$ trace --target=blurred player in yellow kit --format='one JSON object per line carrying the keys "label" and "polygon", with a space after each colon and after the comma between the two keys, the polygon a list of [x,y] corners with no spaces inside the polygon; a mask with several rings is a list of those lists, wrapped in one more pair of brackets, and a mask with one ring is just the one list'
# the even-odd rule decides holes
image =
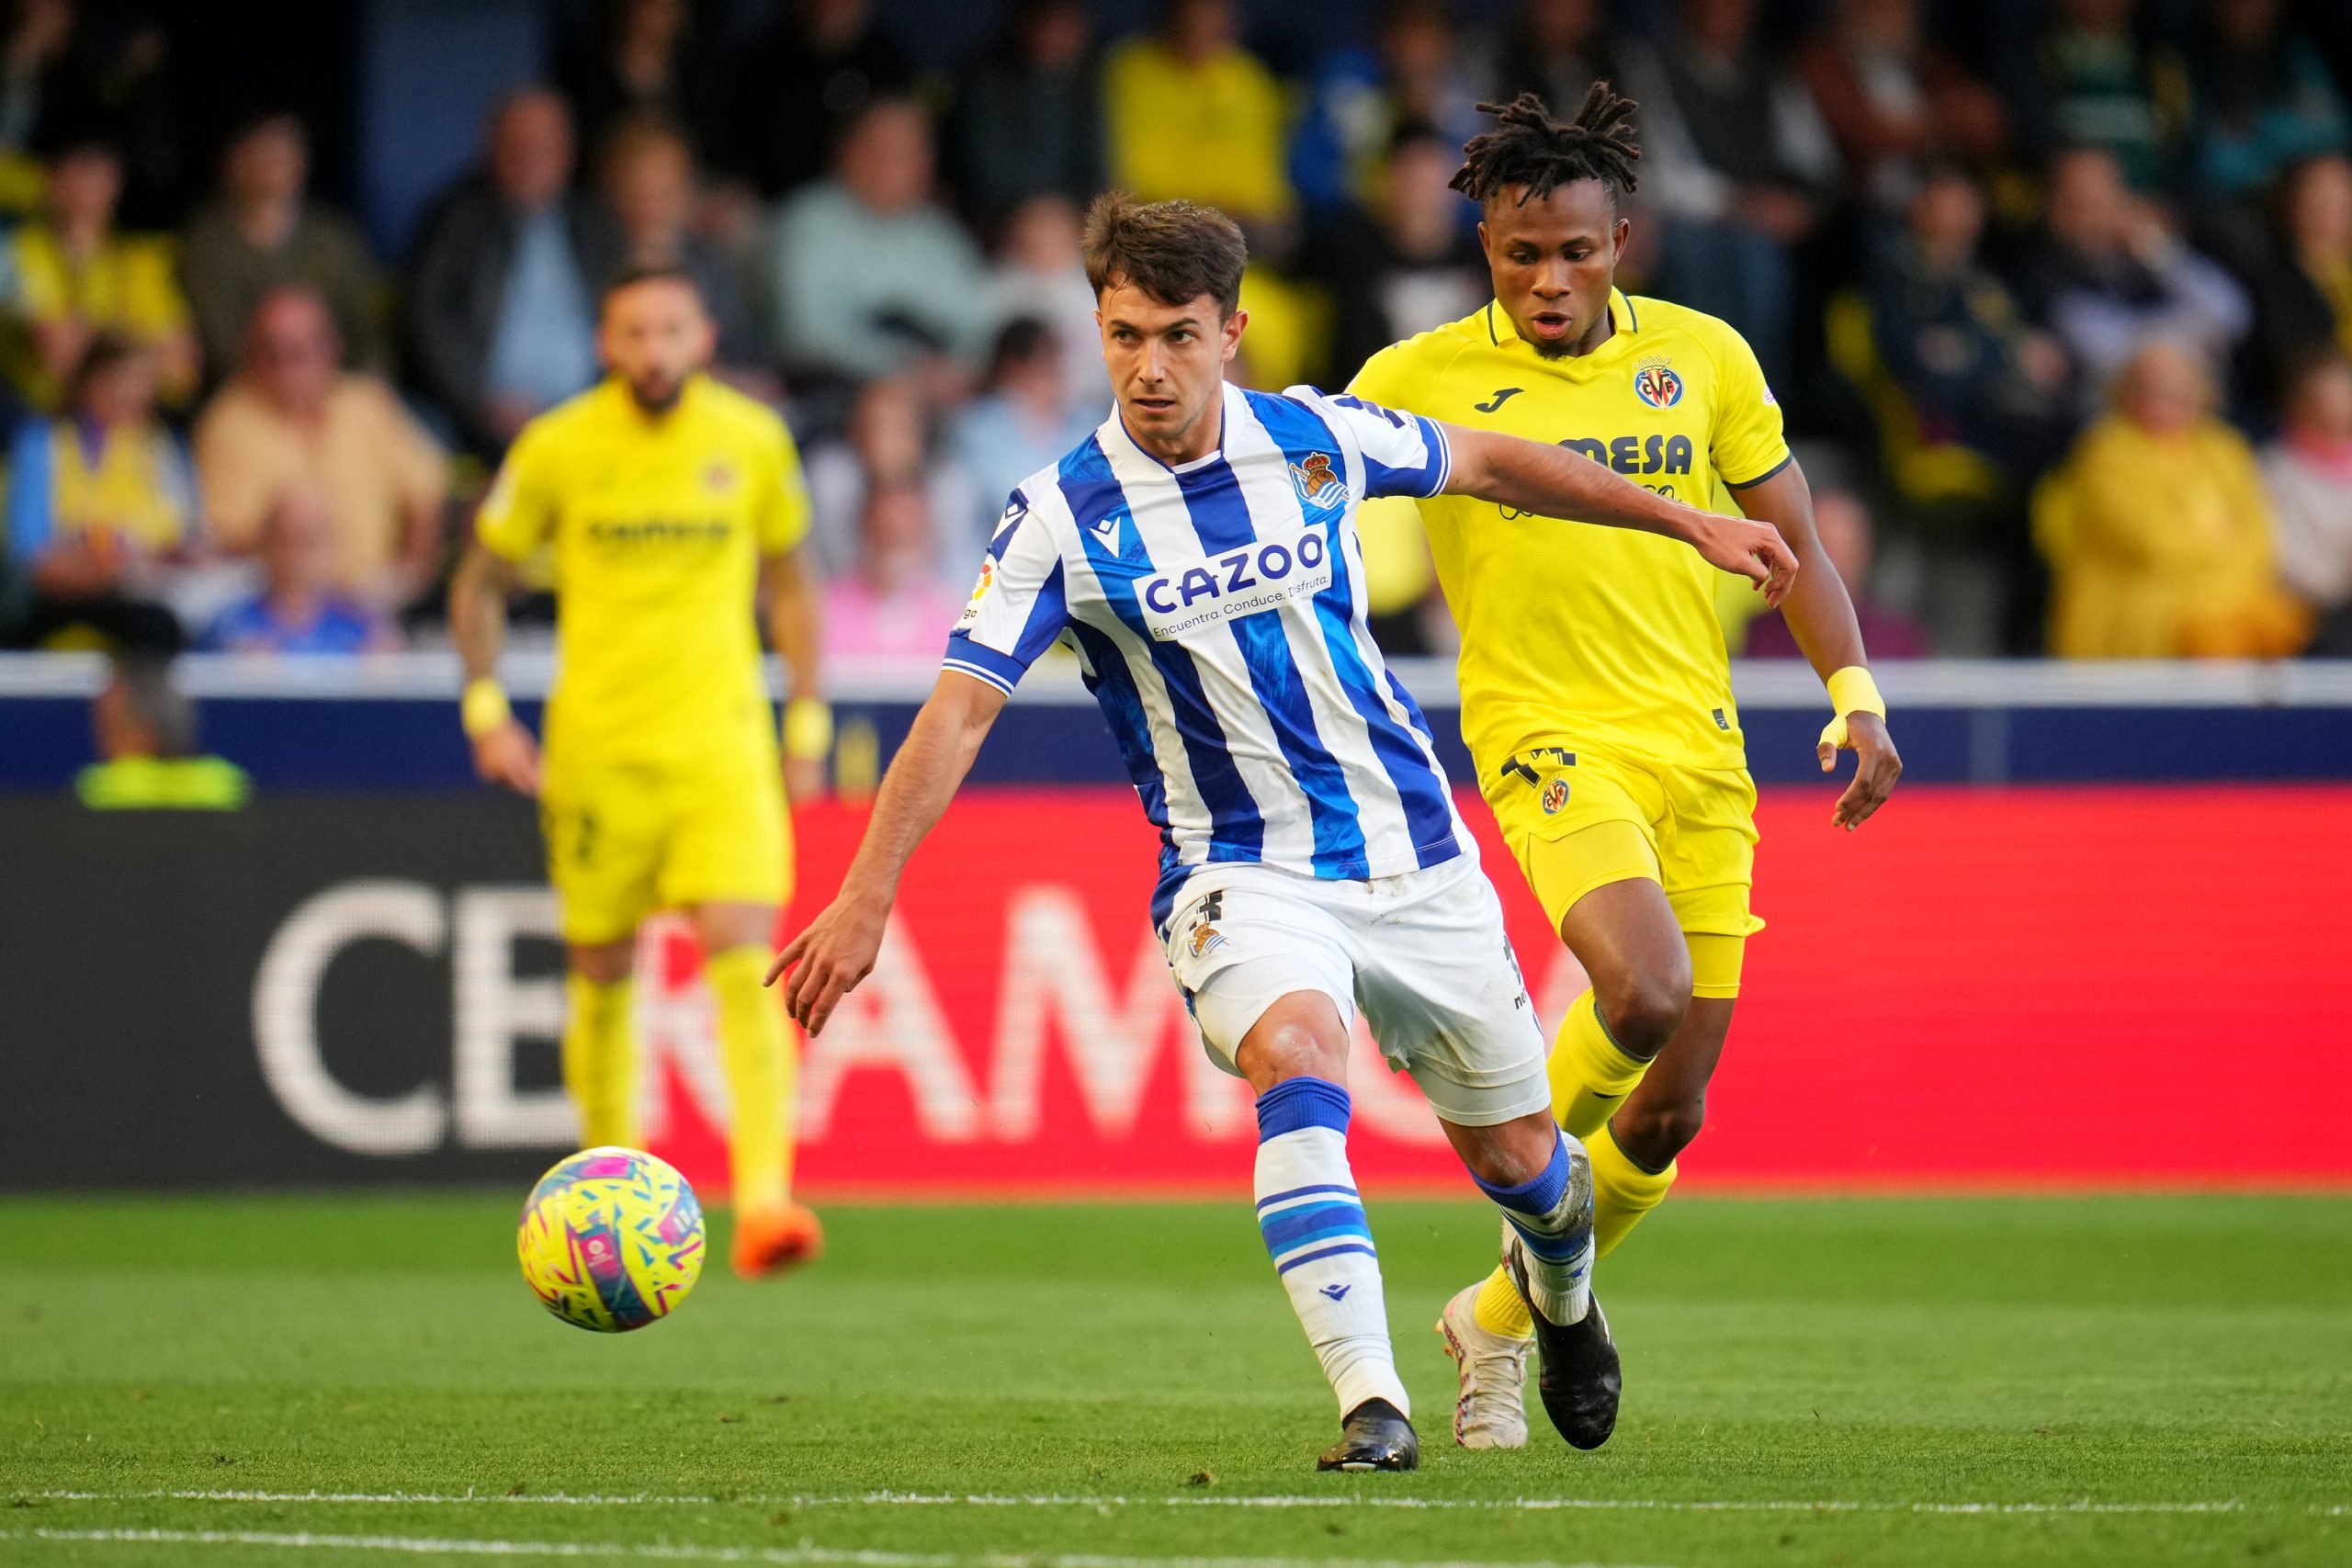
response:
{"label": "blurred player in yellow kit", "polygon": [[[1725,1043],[1749,933],[1755,806],[1709,565],[1668,542],[1611,529],[1567,529],[1464,496],[1419,502],[1440,580],[1460,628],[1463,723],[1485,795],[1532,891],[1592,982],[1569,1010],[1549,1057],[1555,1118],[1588,1145],[1594,1179],[1596,1246],[1603,1257],[1662,1199],[1702,1120],[1706,1087]],[[1860,758],[1832,821],[1850,830],[1883,803],[1901,772],[1847,592],[1817,542],[1808,487],[1783,438],[1780,410],[1749,346],[1726,322],[1662,300],[1627,298],[1613,275],[1630,230],[1618,197],[1634,187],[1633,104],[1597,83],[1572,122],[1558,122],[1532,94],[1488,110],[1501,123],[1471,141],[1453,186],[1478,202],[1495,300],[1476,314],[1376,354],[1350,389],[1380,406],[1560,444],[1672,499],[1776,525],[1801,564],[1781,612],[1830,694],[1834,716],[1817,748],[1825,773],[1843,748]],[[1438,1325],[1460,1373],[1455,1437],[1467,1447],[1518,1447],[1527,1440],[1521,1393],[1533,1322],[1507,1273],[1458,1293]],[[1609,1333],[1596,1303],[1582,1331]]]}
{"label": "blurred player in yellow kit", "polygon": [[[762,976],[792,873],[785,784],[803,797],[817,790],[832,724],[818,691],[818,630],[812,587],[796,553],[808,524],[805,488],[791,436],[775,413],[707,375],[716,333],[695,284],[680,270],[644,267],[624,275],[603,296],[598,342],[605,379],[528,423],[516,439],[479,515],[476,539],[451,586],[451,624],[469,677],[461,713],[481,777],[539,796],[550,878],[559,895],[568,965],[563,1072],[588,1144],[639,1146],[631,973],[638,926],[658,908],[689,909],[701,937],[729,1093],[735,1269],[747,1278],[815,1258],[823,1239],[816,1215],[789,1199],[796,1043]],[[559,682],[547,708],[545,761],[492,674],[521,565],[550,549],[558,604]],[[752,611],[757,595],[789,680],[782,766]]]}

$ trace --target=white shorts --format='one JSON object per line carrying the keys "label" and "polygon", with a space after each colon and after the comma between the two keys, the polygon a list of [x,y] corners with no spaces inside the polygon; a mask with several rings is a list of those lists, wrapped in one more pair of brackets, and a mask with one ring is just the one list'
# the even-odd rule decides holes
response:
{"label": "white shorts", "polygon": [[1545,1041],[1504,929],[1500,903],[1472,853],[1436,866],[1372,881],[1322,879],[1254,863],[1208,866],[1184,885],[1165,940],[1166,953],[1213,1062],[1238,1077],[1234,1055],[1250,1028],[1284,994],[1315,990],[1329,997],[1345,1025],[1359,1006],[1391,1070],[1408,1071],[1439,1117],[1458,1125],[1487,1127],[1551,1108]]}

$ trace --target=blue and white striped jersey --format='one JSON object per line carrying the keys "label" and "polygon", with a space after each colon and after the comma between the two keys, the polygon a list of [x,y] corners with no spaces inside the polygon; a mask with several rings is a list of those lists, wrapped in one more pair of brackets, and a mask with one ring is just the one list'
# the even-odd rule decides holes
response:
{"label": "blue and white striped jersey", "polygon": [[1458,856],[1467,844],[1419,708],[1390,671],[1367,630],[1363,561],[1352,514],[1360,497],[1435,495],[1450,470],[1446,442],[1434,422],[1300,387],[1275,396],[1226,386],[1221,450],[1173,469],[1136,446],[1115,412],[1080,446],[1014,490],[945,656],[945,666],[1008,691],[1057,638],[1070,639],[1163,847],[1154,922],[1162,924],[1186,874],[1208,863],[1261,863],[1329,879],[1371,879],[1430,866]]}

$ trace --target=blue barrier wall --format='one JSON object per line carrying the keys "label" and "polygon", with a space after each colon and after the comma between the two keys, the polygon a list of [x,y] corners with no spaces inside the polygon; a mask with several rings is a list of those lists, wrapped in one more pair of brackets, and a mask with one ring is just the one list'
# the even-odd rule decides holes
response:
{"label": "blue barrier wall", "polygon": [[[2352,665],[2102,666],[1954,662],[1888,667],[1882,671],[1907,773],[1914,782],[2055,784],[2109,781],[2307,781],[2352,779]],[[181,682],[200,703],[205,746],[244,766],[266,791],[460,790],[475,784],[453,707],[458,671],[447,655],[421,654],[342,664],[187,659]],[[0,656],[0,791],[60,791],[92,756],[87,700],[104,676],[96,660],[67,656]],[[1099,716],[1070,671],[1040,669],[1003,714],[972,775],[979,783],[1116,782],[1125,778]],[[1781,665],[1741,665],[1735,674],[1752,769],[1762,783],[1819,781],[1813,750],[1826,703],[1810,671]],[[933,675],[929,666],[845,666],[832,681],[844,734],[869,727],[879,761],[895,750]],[[1427,707],[1447,767],[1468,783],[1469,760],[1459,739],[1451,666],[1429,661],[1399,663],[1400,674]],[[534,722],[551,673],[546,659],[523,657],[508,673],[522,712]]]}

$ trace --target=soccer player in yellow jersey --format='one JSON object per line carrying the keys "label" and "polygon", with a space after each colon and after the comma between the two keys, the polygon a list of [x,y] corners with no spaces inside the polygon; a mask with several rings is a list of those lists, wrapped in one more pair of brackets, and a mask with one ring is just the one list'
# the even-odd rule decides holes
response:
{"label": "soccer player in yellow jersey", "polygon": [[[1601,527],[1566,530],[1461,495],[1419,502],[1441,581],[1461,631],[1462,722],[1487,800],[1546,917],[1591,979],[1557,1032],[1549,1061],[1555,1118],[1588,1145],[1595,1181],[1597,1249],[1604,1257],[1669,1189],[1679,1155],[1695,1137],[1737,997],[1746,937],[1762,925],[1749,912],[1755,798],[1713,600],[1714,569],[1667,542]],[[1382,351],[1363,368],[1351,390],[1381,406],[1558,443],[1675,500],[1775,525],[1801,564],[1781,611],[1827,687],[1835,714],[1817,748],[1824,772],[1849,748],[1860,763],[1831,819],[1850,831],[1882,805],[1901,772],[1847,593],[1816,538],[1807,485],[1782,436],[1780,412],[1749,346],[1724,321],[1662,300],[1627,297],[1612,274],[1630,231],[1618,197],[1634,187],[1631,102],[1597,83],[1573,121],[1559,123],[1533,94],[1487,110],[1500,124],[1470,142],[1453,186],[1478,202],[1495,300],[1471,316]],[[1555,1335],[1609,1333],[1597,1309],[1572,1331],[1538,1323],[1500,1269],[1452,1301],[1438,1326],[1459,1370],[1456,1438],[1467,1447],[1521,1447],[1527,1438],[1521,1395],[1531,1334],[1553,1359]]]}
{"label": "soccer player in yellow jersey", "polygon": [[[451,621],[469,676],[462,714],[481,777],[537,796],[569,963],[562,1067],[589,1145],[638,1145],[631,972],[637,928],[657,908],[690,909],[700,933],[729,1093],[734,1266],[746,1278],[814,1258],[822,1245],[817,1216],[789,1200],[791,1110],[797,1050],[761,979],[791,873],[785,784],[812,794],[831,736],[831,716],[817,694],[817,623],[811,585],[796,553],[808,525],[798,457],[775,413],[708,378],[716,333],[692,279],[673,268],[640,268],[614,282],[602,299],[598,350],[609,375],[597,386],[532,421],[517,437],[480,513],[476,539],[452,585]],[[492,676],[518,566],[548,548],[558,598],[559,682],[547,708],[544,760]],[[789,678],[782,769],[753,615],[756,591]]]}

